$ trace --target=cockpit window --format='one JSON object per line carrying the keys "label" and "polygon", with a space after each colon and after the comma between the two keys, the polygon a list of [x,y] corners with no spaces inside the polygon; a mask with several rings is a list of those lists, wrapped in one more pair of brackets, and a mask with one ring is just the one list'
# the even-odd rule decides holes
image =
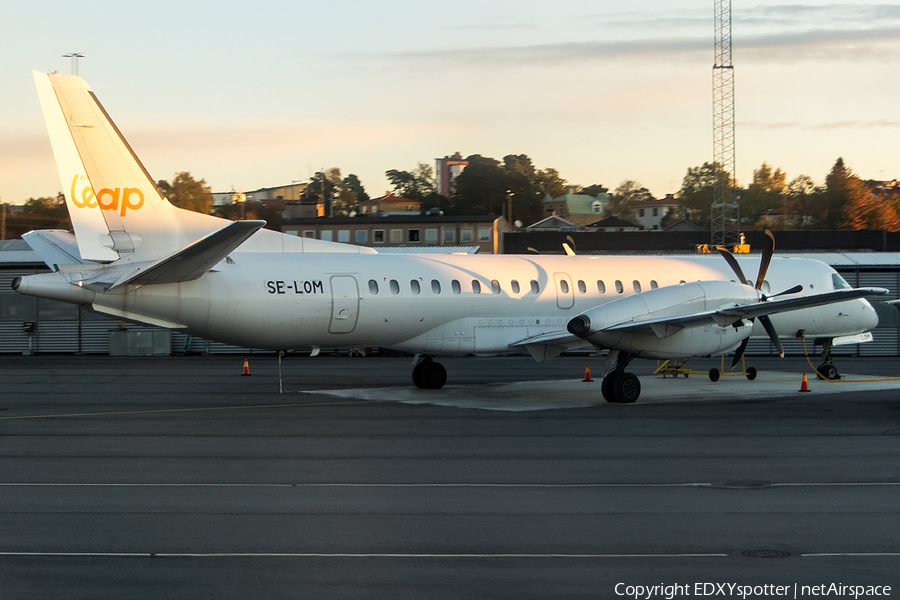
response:
{"label": "cockpit window", "polygon": [[833,286],[835,290],[842,289],[847,289],[852,287],[848,283],[842,276],[837,273],[833,273],[832,278]]}

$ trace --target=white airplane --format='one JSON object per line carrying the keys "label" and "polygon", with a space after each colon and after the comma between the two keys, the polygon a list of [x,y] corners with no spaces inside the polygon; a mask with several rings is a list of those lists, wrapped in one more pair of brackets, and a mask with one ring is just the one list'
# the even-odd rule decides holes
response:
{"label": "white airplane", "polygon": [[[76,76],[34,73],[75,234],[56,230],[31,232],[23,236],[54,272],[16,278],[12,287],[20,293],[72,302],[104,314],[242,346],[280,350],[308,347],[387,347],[417,354],[412,378],[418,388],[442,388],[447,372],[434,358],[440,356],[527,354],[543,362],[570,348],[590,345],[609,352],[601,392],[609,402],[633,403],[640,395],[640,381],[625,370],[632,358],[675,359],[733,353],[736,364],[751,336],[768,336],[780,350],[777,331],[825,339],[827,367],[832,339],[859,341],[879,322],[874,309],[863,297],[888,293],[881,288],[853,289],[832,268],[819,261],[772,257],[774,245],[765,249],[760,260],[722,253],[723,257],[636,257],[509,255],[382,255],[369,248],[295,237],[263,229],[264,221],[230,221],[176,208],[160,195],[153,181],[86,83]],[[744,277],[744,268],[759,272],[755,284]]]}

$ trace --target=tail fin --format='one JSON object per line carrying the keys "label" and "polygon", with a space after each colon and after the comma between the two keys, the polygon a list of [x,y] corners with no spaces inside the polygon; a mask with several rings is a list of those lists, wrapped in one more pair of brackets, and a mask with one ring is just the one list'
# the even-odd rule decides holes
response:
{"label": "tail fin", "polygon": [[85,81],[76,76],[35,72],[34,76],[71,218],[82,257],[90,260],[111,261],[130,256],[140,260],[156,259],[165,256],[226,225],[228,221],[211,216],[178,209],[161,196],[152,179]]}

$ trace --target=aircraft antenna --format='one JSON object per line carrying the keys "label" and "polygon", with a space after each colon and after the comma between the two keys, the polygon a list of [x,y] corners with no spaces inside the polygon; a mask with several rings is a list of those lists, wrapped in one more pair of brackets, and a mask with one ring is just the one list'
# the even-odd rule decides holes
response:
{"label": "aircraft antenna", "polygon": [[75,52],[77,53],[69,53],[62,56],[66,58],[70,58],[71,62],[71,75],[79,75],[79,59],[86,57],[84,54]]}
{"label": "aircraft antenna", "polygon": [[713,71],[713,103],[714,167],[717,171],[714,186],[714,196],[711,208],[711,245],[733,246],[738,243],[740,228],[740,217],[739,206],[736,200],[735,179],[735,154],[734,71],[732,59],[731,0],[714,0],[715,57]]}

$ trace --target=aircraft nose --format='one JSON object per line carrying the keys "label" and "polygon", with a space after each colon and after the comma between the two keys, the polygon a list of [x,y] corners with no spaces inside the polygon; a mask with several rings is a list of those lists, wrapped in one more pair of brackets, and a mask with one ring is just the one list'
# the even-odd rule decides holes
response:
{"label": "aircraft nose", "polygon": [[871,330],[876,328],[879,323],[879,318],[877,313],[874,308],[868,300],[862,299],[859,301],[863,304],[862,311],[862,319],[865,330]]}

